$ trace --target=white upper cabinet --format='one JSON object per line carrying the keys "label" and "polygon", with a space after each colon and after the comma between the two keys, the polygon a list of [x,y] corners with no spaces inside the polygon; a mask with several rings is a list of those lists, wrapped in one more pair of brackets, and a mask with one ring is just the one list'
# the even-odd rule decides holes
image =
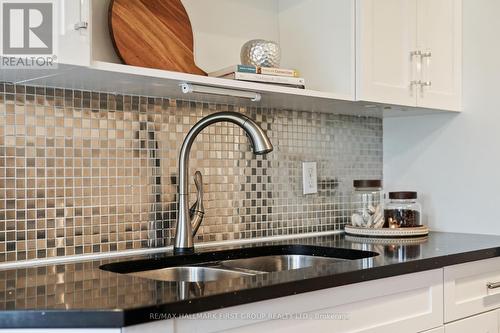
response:
{"label": "white upper cabinet", "polygon": [[358,88],[357,98],[361,100],[412,106],[416,106],[416,94],[410,83],[415,80],[410,52],[416,49],[416,0],[359,0],[357,23],[358,27],[358,51],[357,84]]}
{"label": "white upper cabinet", "polygon": [[86,66],[91,65],[90,14],[90,0],[66,0],[54,2],[55,21],[57,34],[57,48],[56,52],[57,58],[57,62],[63,64]]}
{"label": "white upper cabinet", "polygon": [[358,70],[357,75],[357,99],[382,103],[459,111],[461,107],[461,87],[462,83],[461,70],[462,59],[461,0],[357,0],[357,19],[358,30],[357,43]]}
{"label": "white upper cabinet", "polygon": [[422,51],[420,69],[422,85],[419,90],[417,103],[420,107],[457,110],[461,110],[462,80],[462,0],[417,0],[417,7],[418,11],[417,18],[418,22],[417,43],[417,49]]}

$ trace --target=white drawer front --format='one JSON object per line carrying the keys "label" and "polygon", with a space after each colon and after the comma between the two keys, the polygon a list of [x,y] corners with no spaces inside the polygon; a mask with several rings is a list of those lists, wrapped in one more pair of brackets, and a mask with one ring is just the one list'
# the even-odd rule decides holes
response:
{"label": "white drawer front", "polygon": [[481,314],[465,319],[461,320],[445,325],[445,333],[498,333],[499,328],[498,323],[498,313],[496,310]]}
{"label": "white drawer front", "polygon": [[209,332],[229,332],[233,333],[256,332],[282,332],[291,333],[298,332],[359,333],[363,332],[378,333],[404,333],[421,332],[442,325],[443,312],[442,295],[442,269],[429,271],[334,288],[224,309],[208,313],[214,315],[222,312],[242,315],[261,314],[299,314],[292,320],[271,320],[264,318],[253,320],[232,319],[226,320],[176,320],[176,333]]}
{"label": "white drawer front", "polygon": [[446,267],[444,269],[444,289],[445,323],[483,312],[489,311],[500,307],[500,287],[492,289],[487,287],[488,283],[500,282],[500,258],[494,258],[485,260]]}

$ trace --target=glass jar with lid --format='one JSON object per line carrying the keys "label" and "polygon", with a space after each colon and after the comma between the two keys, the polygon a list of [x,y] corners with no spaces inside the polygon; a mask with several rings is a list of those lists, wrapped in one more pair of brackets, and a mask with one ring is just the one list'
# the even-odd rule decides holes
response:
{"label": "glass jar with lid", "polygon": [[384,227],[391,228],[400,228],[417,227],[422,226],[421,219],[421,215],[422,209],[420,204],[417,199],[418,197],[417,192],[407,191],[403,192],[389,192],[389,202],[386,203],[384,213],[384,218],[385,220]]}
{"label": "glass jar with lid", "polygon": [[383,199],[382,180],[354,180],[353,184],[354,190],[351,199],[351,208],[353,212],[351,219],[351,224],[355,227],[376,228],[380,228],[384,225],[383,210]]}

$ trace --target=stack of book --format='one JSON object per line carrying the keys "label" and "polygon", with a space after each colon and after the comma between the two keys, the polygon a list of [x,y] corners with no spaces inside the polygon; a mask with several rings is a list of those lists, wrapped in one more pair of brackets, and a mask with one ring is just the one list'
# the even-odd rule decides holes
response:
{"label": "stack of book", "polygon": [[258,67],[246,65],[234,65],[215,72],[209,73],[209,76],[214,77],[238,80],[272,84],[283,86],[305,89],[305,82],[304,78],[301,78],[296,70],[277,68]]}

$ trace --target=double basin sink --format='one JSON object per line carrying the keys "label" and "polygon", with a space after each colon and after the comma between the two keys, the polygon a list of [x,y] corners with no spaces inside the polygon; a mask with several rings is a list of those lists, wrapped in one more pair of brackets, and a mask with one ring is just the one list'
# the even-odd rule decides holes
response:
{"label": "double basin sink", "polygon": [[254,247],[212,252],[204,252],[187,255],[171,256],[108,264],[101,266],[103,270],[156,280],[172,282],[204,282],[225,280],[293,270],[330,265],[349,260],[355,260],[367,258],[379,255],[374,252],[340,248],[298,245],[279,245],[275,246]]}

